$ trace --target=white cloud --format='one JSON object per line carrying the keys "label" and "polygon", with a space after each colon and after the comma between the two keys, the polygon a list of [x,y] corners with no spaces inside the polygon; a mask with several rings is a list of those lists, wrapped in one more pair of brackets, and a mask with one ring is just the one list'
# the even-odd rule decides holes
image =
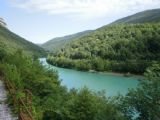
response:
{"label": "white cloud", "polygon": [[106,16],[117,15],[124,13],[131,13],[144,10],[147,9],[157,8],[160,7],[160,0],[10,0],[13,4],[16,7],[24,9],[31,12],[45,12],[52,15],[59,14],[66,14],[66,15],[74,17],[74,16],[84,18],[94,18]]}

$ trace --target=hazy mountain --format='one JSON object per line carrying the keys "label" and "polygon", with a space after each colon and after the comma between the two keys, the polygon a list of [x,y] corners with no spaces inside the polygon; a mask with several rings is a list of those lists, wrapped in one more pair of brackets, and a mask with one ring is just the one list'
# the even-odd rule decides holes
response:
{"label": "hazy mountain", "polygon": [[59,37],[52,39],[41,45],[44,49],[50,51],[54,51],[61,48],[66,44],[73,40],[81,37],[86,35],[92,31],[93,30],[89,30],[81,32],[75,34],[69,35],[63,37]]}
{"label": "hazy mountain", "polygon": [[160,22],[160,9],[154,9],[152,10],[148,10],[141,12],[135,14],[121,19],[117,20],[111,24],[127,23],[153,23]]}

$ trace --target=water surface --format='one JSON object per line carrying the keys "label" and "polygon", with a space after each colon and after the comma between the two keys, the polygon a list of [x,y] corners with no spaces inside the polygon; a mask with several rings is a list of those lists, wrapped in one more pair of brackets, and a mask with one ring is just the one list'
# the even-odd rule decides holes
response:
{"label": "water surface", "polygon": [[103,90],[105,91],[107,96],[112,96],[116,95],[120,93],[120,94],[125,95],[128,91],[129,88],[136,88],[139,82],[138,79],[140,78],[136,77],[126,77],[118,75],[112,74],[94,73],[78,71],[70,69],[61,68],[57,67],[47,64],[46,60],[45,58],[41,58],[40,61],[41,61],[43,65],[48,66],[53,69],[58,71],[59,76],[62,81],[62,83],[60,84],[67,86],[69,89],[74,88],[80,89],[81,88],[85,86],[89,88],[91,90],[95,91],[99,91]]}

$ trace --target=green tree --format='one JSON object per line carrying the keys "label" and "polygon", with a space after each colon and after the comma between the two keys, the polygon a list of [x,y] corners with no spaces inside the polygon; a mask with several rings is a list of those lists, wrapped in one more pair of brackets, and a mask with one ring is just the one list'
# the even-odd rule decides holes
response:
{"label": "green tree", "polygon": [[160,97],[160,64],[156,64],[149,68],[148,67],[146,74],[145,72],[146,79],[142,81],[141,82],[140,86],[135,90],[130,90],[128,94],[125,97],[122,104],[122,110],[127,117],[128,119],[132,119],[132,118],[136,117],[136,120],[159,120],[160,118]]}

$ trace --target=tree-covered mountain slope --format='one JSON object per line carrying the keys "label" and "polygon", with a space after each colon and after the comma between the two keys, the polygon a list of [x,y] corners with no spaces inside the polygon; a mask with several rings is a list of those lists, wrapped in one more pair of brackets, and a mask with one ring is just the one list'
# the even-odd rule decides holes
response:
{"label": "tree-covered mountain slope", "polygon": [[128,23],[155,23],[160,22],[160,9],[155,9],[151,10],[148,10],[141,12],[135,14],[124,18],[118,20],[112,23],[113,24]]}
{"label": "tree-covered mountain slope", "polygon": [[12,32],[8,29],[0,25],[0,46],[5,48],[5,49],[8,53],[12,53],[18,49],[21,49],[26,53],[30,55],[34,55],[39,56],[46,54],[45,53],[44,49],[43,49],[40,47],[28,41]]}
{"label": "tree-covered mountain slope", "polygon": [[48,41],[45,43],[39,46],[43,46],[41,47],[48,51],[58,51],[56,50],[60,49],[66,44],[77,38],[81,37],[85,35],[86,35],[91,32],[91,30],[87,30],[87,31],[80,32],[75,34],[69,35],[62,37],[58,37]]}
{"label": "tree-covered mountain slope", "polygon": [[151,65],[154,62],[160,61],[160,24],[122,24],[118,25],[109,25],[101,28],[85,36],[84,36],[72,41],[72,43],[68,44],[64,47],[64,49],[59,50],[57,53],[52,55],[48,57],[48,62],[52,64],[57,66],[71,68],[75,68],[81,70],[86,70],[107,71],[126,72],[139,73],[143,73],[147,67]]}
{"label": "tree-covered mountain slope", "polygon": [[[115,24],[134,23],[155,23],[160,22],[160,9],[154,9],[152,10],[148,10],[141,12],[135,14],[118,20],[112,23],[111,24],[111,25]],[[78,33],[75,34],[62,37],[58,37],[48,41],[45,43],[41,45],[40,46],[46,50],[48,51],[55,52],[58,50],[59,50],[64,47],[64,46],[70,42],[74,41],[74,40],[84,36],[90,33],[91,32],[93,31],[89,30],[87,31],[86,31]]]}

